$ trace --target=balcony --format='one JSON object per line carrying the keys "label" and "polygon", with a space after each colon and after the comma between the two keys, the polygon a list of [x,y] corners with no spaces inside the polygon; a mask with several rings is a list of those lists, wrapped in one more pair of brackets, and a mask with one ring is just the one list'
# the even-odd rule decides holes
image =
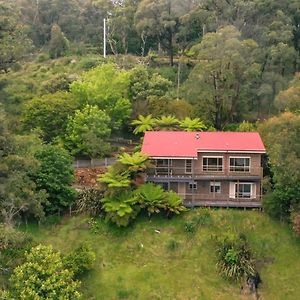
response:
{"label": "balcony", "polygon": [[262,205],[261,201],[263,197],[257,194],[255,198],[247,197],[240,197],[236,194],[236,198],[229,198],[229,196],[224,194],[219,194],[215,193],[207,194],[190,193],[182,194],[179,193],[179,195],[183,200],[184,205],[188,207],[200,206],[211,207],[239,207],[256,208],[260,208]]}
{"label": "balcony", "polygon": [[174,166],[157,166],[147,171],[148,180],[159,181],[169,180],[172,181],[187,181],[192,179],[197,180],[210,180],[214,179],[219,180],[237,180],[240,178],[244,180],[260,180],[263,176],[263,167],[232,167],[226,168],[218,166],[217,167],[211,166],[203,166],[203,168],[199,168],[195,167],[188,171],[192,172],[186,172],[186,168],[172,165]]}

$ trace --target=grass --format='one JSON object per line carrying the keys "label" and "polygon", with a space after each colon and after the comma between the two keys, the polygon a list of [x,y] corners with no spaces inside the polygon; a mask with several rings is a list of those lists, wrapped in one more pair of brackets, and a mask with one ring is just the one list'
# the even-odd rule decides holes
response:
{"label": "grass", "polygon": [[[143,216],[138,219],[134,225],[128,228],[120,229],[106,223],[100,219],[95,222],[92,231],[88,224],[91,218],[80,216],[65,218],[55,225],[40,226],[30,225],[23,229],[33,234],[37,242],[51,244],[57,249],[65,253],[69,251],[81,242],[86,241],[91,243],[97,255],[94,270],[82,279],[82,288],[86,299],[222,299],[253,299],[241,295],[239,285],[227,281],[218,275],[215,268],[215,260],[214,247],[211,237],[226,232],[236,233],[245,232],[256,255],[259,260],[259,268],[263,283],[260,287],[259,292],[263,299],[297,299],[300,294],[300,259],[300,242],[293,235],[288,227],[272,220],[261,212],[253,211],[225,210],[209,210],[210,217],[203,217],[204,209],[197,209],[169,220],[157,215],[150,220]],[[199,223],[195,230],[190,231],[186,230],[186,224],[191,222]]]}

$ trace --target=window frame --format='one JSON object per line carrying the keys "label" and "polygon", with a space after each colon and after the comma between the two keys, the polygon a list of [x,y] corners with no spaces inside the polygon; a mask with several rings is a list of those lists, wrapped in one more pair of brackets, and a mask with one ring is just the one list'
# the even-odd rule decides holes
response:
{"label": "window frame", "polygon": [[196,181],[192,181],[188,183],[188,189],[191,190],[197,190],[198,189],[198,185]]}
{"label": "window frame", "polygon": [[[237,183],[236,181],[235,186],[235,198],[238,199],[250,199],[254,198],[253,195],[253,187],[254,183],[250,182],[241,182]],[[240,195],[240,191],[237,191],[237,187],[240,187],[245,185],[250,185],[250,190],[249,197],[248,197],[244,195]],[[244,194],[244,191],[243,192]]]}
{"label": "window frame", "polygon": [[[240,172],[249,173],[251,170],[251,157],[247,156],[229,156],[229,171],[232,172]],[[249,160],[249,164],[247,167],[246,165],[242,166],[236,166],[231,164],[231,160],[233,159],[244,159],[244,163],[247,158]],[[240,168],[240,170],[237,170],[237,168]]]}
{"label": "window frame", "polygon": [[[192,174],[193,166],[193,160],[191,159],[185,159],[185,173],[188,174]],[[186,171],[188,170],[187,167],[188,169],[187,162],[187,161],[190,161],[190,171]]]}
{"label": "window frame", "polygon": [[[210,182],[210,193],[213,194],[221,194],[222,192],[222,185],[220,181],[215,181],[217,182],[211,181]],[[219,191],[215,191],[217,190],[214,188],[219,187]],[[213,192],[212,190],[213,187]]]}
{"label": "window frame", "polygon": [[[202,156],[202,171],[205,172],[223,172],[224,170],[224,156]],[[214,166],[216,166],[216,170],[213,170],[209,168],[209,164],[204,164],[204,159],[208,159],[210,158],[214,158],[219,160],[220,159],[222,160],[222,164],[218,164]],[[222,167],[221,168],[221,169],[218,168]]]}

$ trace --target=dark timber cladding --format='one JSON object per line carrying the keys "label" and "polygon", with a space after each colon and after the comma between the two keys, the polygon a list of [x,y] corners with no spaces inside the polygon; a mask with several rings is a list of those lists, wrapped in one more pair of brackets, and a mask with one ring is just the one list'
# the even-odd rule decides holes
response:
{"label": "dark timber cladding", "polygon": [[187,206],[208,206],[231,207],[261,207],[261,182],[263,175],[261,160],[261,156],[265,153],[265,148],[258,133],[254,132],[193,132],[161,131],[159,132],[146,132],[143,143],[142,152],[152,158],[154,167],[147,174],[147,180],[162,185],[164,189],[176,191],[182,198]]}

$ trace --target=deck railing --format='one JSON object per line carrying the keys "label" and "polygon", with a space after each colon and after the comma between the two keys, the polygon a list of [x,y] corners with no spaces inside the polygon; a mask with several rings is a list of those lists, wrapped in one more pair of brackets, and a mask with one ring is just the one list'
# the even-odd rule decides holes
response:
{"label": "deck railing", "polygon": [[232,167],[232,166],[224,168],[224,167],[220,169],[220,167],[215,168],[209,167],[211,168],[202,167],[204,168],[197,168],[195,166],[192,170],[188,170],[184,167],[170,166],[156,166],[149,170],[147,173],[152,176],[171,177],[175,177],[177,176],[182,177],[184,176],[189,177],[193,177],[209,175],[220,175],[239,176],[243,175],[254,176],[263,176],[263,167]]}

